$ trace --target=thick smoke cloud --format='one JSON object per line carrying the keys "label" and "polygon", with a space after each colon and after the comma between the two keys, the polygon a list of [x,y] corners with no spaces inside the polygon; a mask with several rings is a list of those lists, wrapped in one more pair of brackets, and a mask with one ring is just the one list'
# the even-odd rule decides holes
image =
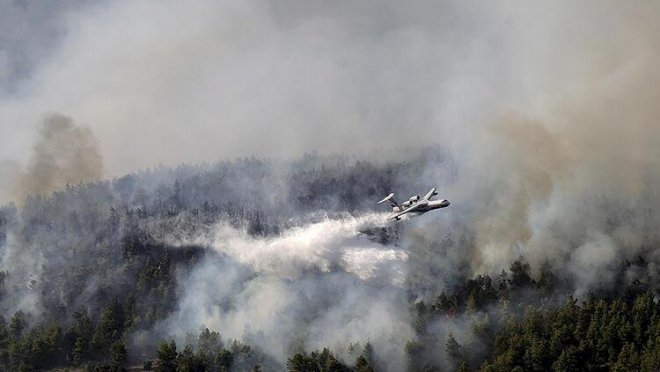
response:
{"label": "thick smoke cloud", "polygon": [[[567,82],[564,89],[547,94],[547,103],[543,112],[505,115],[489,126],[479,145],[477,174],[463,179],[470,183],[477,179],[487,181],[471,191],[484,197],[475,214],[477,271],[496,271],[520,254],[526,256],[536,269],[547,260],[561,269],[568,261],[569,267],[582,267],[575,279],[583,291],[599,283],[606,288],[614,281],[612,266],[622,259],[634,259],[637,255],[649,252],[648,246],[658,244],[658,235],[652,227],[658,220],[647,210],[657,208],[660,200],[654,186],[660,173],[658,158],[660,147],[655,139],[660,138],[660,109],[650,101],[650,97],[657,96],[659,76],[653,65],[659,60],[657,23],[646,20],[640,13],[657,14],[657,6],[611,7],[599,21],[616,21],[615,32],[607,40],[588,44],[591,48],[579,55],[579,63],[567,65],[581,70],[578,79]],[[584,38],[584,28],[596,26],[589,21],[586,25],[568,24],[569,30]],[[570,62],[570,56],[561,56],[556,60]],[[593,37],[597,29],[591,29],[586,35]],[[621,12],[616,15],[608,13],[615,10]]]}
{"label": "thick smoke cloud", "polygon": [[206,232],[191,240],[167,234],[162,238],[171,245],[192,244],[210,247],[220,255],[202,263],[184,282],[178,311],[160,325],[167,334],[177,336],[183,343],[186,333],[205,325],[223,331],[223,337],[245,340],[269,353],[282,365],[295,349],[301,347],[308,349],[331,347],[349,363],[353,363],[355,357],[348,354],[347,346],[351,343],[364,343],[368,341],[379,351],[388,370],[402,370],[404,359],[401,341],[415,336],[410,324],[404,284],[408,253],[396,247],[379,245],[366,239],[359,231],[368,227],[385,226],[387,214],[368,214],[357,218],[351,217],[323,221],[291,229],[276,237],[251,237],[244,232],[224,223],[208,228]]}
{"label": "thick smoke cloud", "polygon": [[78,125],[69,117],[59,114],[49,114],[44,118],[39,130],[37,142],[33,148],[33,152],[26,170],[20,173],[16,180],[17,184],[15,193],[22,199],[31,194],[45,194],[62,189],[67,185],[94,181],[100,179],[103,175],[103,162],[98,150],[95,137],[88,127]]}
{"label": "thick smoke cloud", "polygon": [[[573,285],[576,294],[616,286],[619,261],[643,255],[652,262],[646,280],[658,281],[658,210],[660,206],[660,106],[653,100],[660,95],[659,4],[592,1],[534,3],[510,1],[478,6],[468,2],[268,2],[264,1],[190,2],[144,2],[114,1],[69,14],[66,30],[48,60],[35,62],[29,78],[5,67],[18,91],[0,98],[1,131],[13,134],[0,139],[2,167],[10,170],[27,163],[28,173],[47,177],[34,184],[52,189],[73,181],[46,176],[67,169],[30,157],[33,127],[43,112],[53,110],[69,113],[95,131],[110,175],[160,163],[195,162],[252,155],[294,157],[306,151],[358,153],[384,162],[402,155],[401,147],[441,146],[453,162],[426,161],[422,171],[397,183],[412,194],[434,185],[453,205],[441,214],[410,221],[397,249],[355,242],[351,222],[304,225],[272,240],[252,237],[222,224],[194,239],[228,259],[204,262],[183,282],[181,310],[163,328],[181,324],[180,334],[204,322],[224,328],[232,338],[263,332],[266,340],[252,339],[257,345],[274,347],[273,337],[297,328],[294,319],[325,304],[319,294],[328,291],[339,298],[336,306],[310,324],[309,348],[356,338],[349,328],[339,327],[348,309],[364,309],[356,323],[407,321],[408,315],[397,288],[409,288],[417,298],[428,298],[457,279],[479,273],[498,273],[522,254],[536,273],[546,263]],[[368,328],[375,339],[387,339],[388,334],[377,325]],[[34,153],[57,160],[44,145]],[[77,180],[99,177],[94,166],[83,165],[92,172]],[[275,322],[257,303],[275,309]],[[640,274],[630,269],[625,280],[639,279]],[[293,181],[281,176],[283,191]],[[281,359],[288,351],[284,345],[277,352]],[[395,293],[383,296],[380,285]],[[377,305],[366,309],[364,299]],[[26,190],[44,192],[35,186]],[[221,307],[235,301],[236,307]]]}
{"label": "thick smoke cloud", "polygon": [[3,131],[13,131],[12,140],[2,144],[2,157],[22,162],[28,157],[31,128],[43,111],[62,111],[89,125],[99,139],[109,174],[116,175],[161,163],[197,162],[250,155],[295,157],[306,151],[366,153],[392,146],[421,146],[454,136],[453,124],[461,125],[482,114],[492,97],[493,87],[499,86],[502,65],[476,62],[490,58],[499,48],[488,40],[503,30],[483,17],[486,11],[453,5],[378,3],[314,3],[250,1],[141,2],[119,1],[88,6],[77,12],[68,12],[66,26],[51,58],[36,64],[30,78],[20,81],[25,92],[2,100]]}
{"label": "thick smoke cloud", "polygon": [[0,5],[0,96],[20,93],[24,88],[23,83],[47,61],[51,58],[67,31],[67,18],[75,9],[84,10],[88,0],[66,0],[55,2],[40,2],[1,0]]}

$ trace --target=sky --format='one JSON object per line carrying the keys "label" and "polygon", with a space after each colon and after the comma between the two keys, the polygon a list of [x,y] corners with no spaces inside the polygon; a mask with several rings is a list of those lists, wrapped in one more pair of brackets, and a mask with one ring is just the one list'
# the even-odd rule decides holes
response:
{"label": "sky", "polygon": [[[652,83],[659,80],[654,66],[658,56],[658,6],[653,3],[584,2],[464,1],[306,1],[84,1],[33,2],[1,0],[0,11],[0,200],[11,200],[26,174],[33,175],[43,162],[43,148],[92,148],[99,167],[91,172],[73,172],[54,186],[121,174],[161,164],[198,163],[249,156],[268,157],[296,157],[310,151],[396,157],[402,149],[429,146],[445,147],[467,169],[487,181],[492,167],[505,168],[537,148],[514,148],[509,153],[499,140],[541,132],[562,140],[566,156],[605,168],[608,161],[624,166],[627,160],[640,163],[659,154],[651,142],[657,135]],[[44,145],[47,122],[64,115],[72,130],[88,133],[83,144],[75,143],[76,135],[61,135],[55,144]],[[66,157],[48,153],[56,170],[70,169],[71,150]],[[547,162],[550,168],[556,159],[552,152]]]}
{"label": "sky", "polygon": [[[544,94],[526,95],[531,90],[550,92],[557,76],[581,73],[568,67],[555,70],[557,60],[553,44],[567,35],[553,35],[551,27],[566,34],[566,26],[579,29],[581,42],[599,42],[597,31],[609,32],[607,18],[594,23],[598,30],[589,30],[567,18],[568,4],[528,6],[514,2],[491,3],[414,1],[404,4],[393,1],[322,2],[266,1],[111,1],[107,2],[85,1],[32,2],[3,0],[1,4],[0,69],[0,160],[27,166],[43,118],[53,112],[69,116],[78,124],[90,127],[96,137],[108,176],[163,163],[198,162],[245,156],[297,156],[307,151],[365,153],[393,146],[414,146],[443,143],[459,146],[466,136],[462,130],[510,108],[543,106]],[[567,59],[582,53],[580,41],[569,42]],[[539,70],[548,70],[548,79],[535,80]],[[560,19],[569,25],[552,24]]]}

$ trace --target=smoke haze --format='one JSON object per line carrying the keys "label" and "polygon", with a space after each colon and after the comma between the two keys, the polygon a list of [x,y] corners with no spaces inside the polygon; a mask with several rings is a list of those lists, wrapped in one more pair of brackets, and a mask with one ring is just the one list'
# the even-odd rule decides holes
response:
{"label": "smoke haze", "polygon": [[[13,132],[13,141],[3,144],[3,157],[21,161],[27,157],[33,126],[43,111],[57,110],[89,125],[97,136],[111,176],[160,163],[196,162],[249,155],[266,156],[296,156],[306,151],[366,153],[391,146],[420,146],[456,136],[452,127],[463,125],[484,112],[479,106],[487,108],[503,64],[470,63],[488,58],[498,46],[489,44],[491,27],[495,37],[503,31],[483,19],[482,10],[449,5],[426,9],[425,4],[416,4],[405,10],[395,3],[375,5],[346,3],[301,5],[295,2],[149,2],[139,4],[121,1],[105,4],[93,4],[65,12],[66,23],[48,60],[33,60],[31,72],[19,85],[19,93],[8,95],[2,102],[3,130]],[[434,13],[441,18],[425,16]]]}
{"label": "smoke haze", "polygon": [[94,181],[100,179],[103,174],[102,159],[97,149],[96,140],[88,127],[79,126],[70,118],[60,114],[49,114],[43,120],[27,169],[19,177],[16,193],[21,199],[31,194],[46,194],[63,189],[67,185]]}
{"label": "smoke haze", "polygon": [[[198,163],[252,156],[295,160],[307,152],[353,154],[348,159],[369,160],[384,167],[375,173],[391,175],[387,186],[370,184],[354,194],[355,216],[315,220],[305,214],[273,236],[256,236],[225,222],[166,231],[152,226],[151,232],[163,244],[177,246],[198,245],[213,253],[187,274],[181,274],[179,308],[155,328],[160,332],[171,330],[180,339],[203,323],[272,351],[281,363],[299,338],[310,348],[371,339],[380,355],[392,355],[392,371],[403,364],[402,342],[414,336],[406,296],[426,300],[457,280],[480,273],[497,274],[523,255],[536,275],[547,264],[570,283],[574,295],[617,287],[621,260],[648,259],[648,273],[626,270],[626,278],[656,285],[660,279],[659,221],[655,211],[660,210],[660,106],[655,101],[660,95],[660,4],[655,2],[569,1],[538,2],[506,1],[484,4],[472,2],[435,2],[151,1],[120,1],[40,6],[4,1],[0,13],[4,27],[30,21],[35,31],[3,33],[0,55],[0,200],[17,200],[29,193],[50,193],[72,183],[116,176],[160,164]],[[294,214],[293,200],[314,200],[313,186],[307,194],[295,194],[300,177],[293,160],[284,171],[271,163],[259,175],[242,178],[231,173],[212,178],[189,199],[215,196],[214,187],[250,207],[261,206],[266,217]],[[364,212],[383,192],[394,191],[404,198],[434,186],[452,207],[408,222],[397,244],[379,245],[359,235],[360,228],[383,216]],[[107,193],[132,207],[142,208],[146,199],[186,177],[160,177],[156,174],[143,176],[141,188],[131,186],[131,176],[115,182]],[[26,273],[40,273],[45,258],[27,259],[21,248],[36,247],[8,234],[2,268],[27,267]],[[329,192],[315,208],[346,212],[337,195]],[[295,319],[305,319],[305,335],[297,334]],[[448,325],[433,325],[440,334],[448,333]],[[148,342],[144,334],[134,342]],[[38,303],[31,295],[22,299]]]}
{"label": "smoke haze", "polygon": [[352,362],[345,347],[348,343],[364,343],[370,339],[375,348],[383,351],[390,370],[404,369],[404,358],[400,342],[402,338],[413,338],[414,332],[407,321],[409,317],[404,285],[408,253],[394,246],[383,246],[365,239],[358,230],[386,225],[386,214],[368,214],[357,218],[352,217],[329,219],[288,230],[280,236],[268,238],[256,238],[225,223],[218,224],[191,241],[165,236],[165,240],[171,245],[196,244],[209,247],[220,254],[221,259],[213,259],[202,263],[182,285],[186,289],[180,301],[180,309],[160,326],[183,341],[186,333],[203,324],[214,329],[223,329],[223,337],[245,340],[271,353],[282,364],[298,344],[309,348],[333,347],[348,363]]}

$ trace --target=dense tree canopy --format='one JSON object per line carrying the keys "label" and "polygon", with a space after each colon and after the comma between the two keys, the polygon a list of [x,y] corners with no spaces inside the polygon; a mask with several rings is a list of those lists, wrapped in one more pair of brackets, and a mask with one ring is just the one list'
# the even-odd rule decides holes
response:
{"label": "dense tree canopy", "polygon": [[[291,371],[374,371],[386,369],[384,356],[374,352],[369,340],[362,340],[364,347],[352,346],[312,349],[303,345],[291,351],[285,365],[271,359],[268,352],[236,340],[222,339],[222,329],[202,328],[184,343],[165,337],[149,347],[137,350],[132,338],[138,331],[150,329],[177,309],[177,282],[209,253],[195,244],[172,248],[153,235],[153,224],[169,229],[176,224],[188,224],[195,229],[221,220],[244,228],[253,236],[274,236],[297,224],[298,214],[322,209],[328,214],[370,210],[373,196],[388,193],[403,175],[414,171],[415,163],[375,164],[362,161],[345,164],[345,159],[308,157],[291,164],[270,163],[253,159],[195,167],[164,168],[128,175],[115,180],[72,186],[48,196],[31,196],[21,208],[11,205],[0,208],[0,246],[9,250],[9,240],[20,241],[25,253],[44,257],[39,277],[24,276],[20,271],[0,272],[0,303],[6,318],[0,318],[0,371],[14,371],[72,367],[93,370],[120,370],[134,366],[163,371],[210,371],[287,369]],[[405,351],[408,370],[495,371],[660,371],[660,312],[657,289],[646,281],[621,279],[613,288],[574,298],[574,289],[549,266],[534,274],[523,256],[499,275],[478,275],[459,278],[430,298],[410,297],[409,302],[415,337],[400,347]],[[277,167],[286,169],[293,181],[285,191],[273,197],[272,172]],[[45,311],[37,315],[15,305],[15,299],[38,295]],[[621,262],[621,272],[631,268],[642,272],[650,265],[642,255],[635,262]],[[369,236],[383,244],[396,238],[396,231],[377,231]],[[442,154],[436,154],[430,160],[442,159]]]}

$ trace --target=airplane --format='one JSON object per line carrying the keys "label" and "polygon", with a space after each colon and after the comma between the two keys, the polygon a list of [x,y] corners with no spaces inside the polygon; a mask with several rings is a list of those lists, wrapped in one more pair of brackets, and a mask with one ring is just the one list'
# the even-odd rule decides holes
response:
{"label": "airplane", "polygon": [[395,201],[393,192],[377,203],[380,204],[389,201],[393,209],[393,215],[388,218],[399,222],[402,215],[409,214],[413,216],[417,216],[425,213],[431,210],[442,208],[449,206],[450,204],[449,200],[444,199],[440,200],[431,200],[432,197],[438,194],[435,188],[432,188],[421,200],[418,194],[411,197],[406,201],[400,205]]}

